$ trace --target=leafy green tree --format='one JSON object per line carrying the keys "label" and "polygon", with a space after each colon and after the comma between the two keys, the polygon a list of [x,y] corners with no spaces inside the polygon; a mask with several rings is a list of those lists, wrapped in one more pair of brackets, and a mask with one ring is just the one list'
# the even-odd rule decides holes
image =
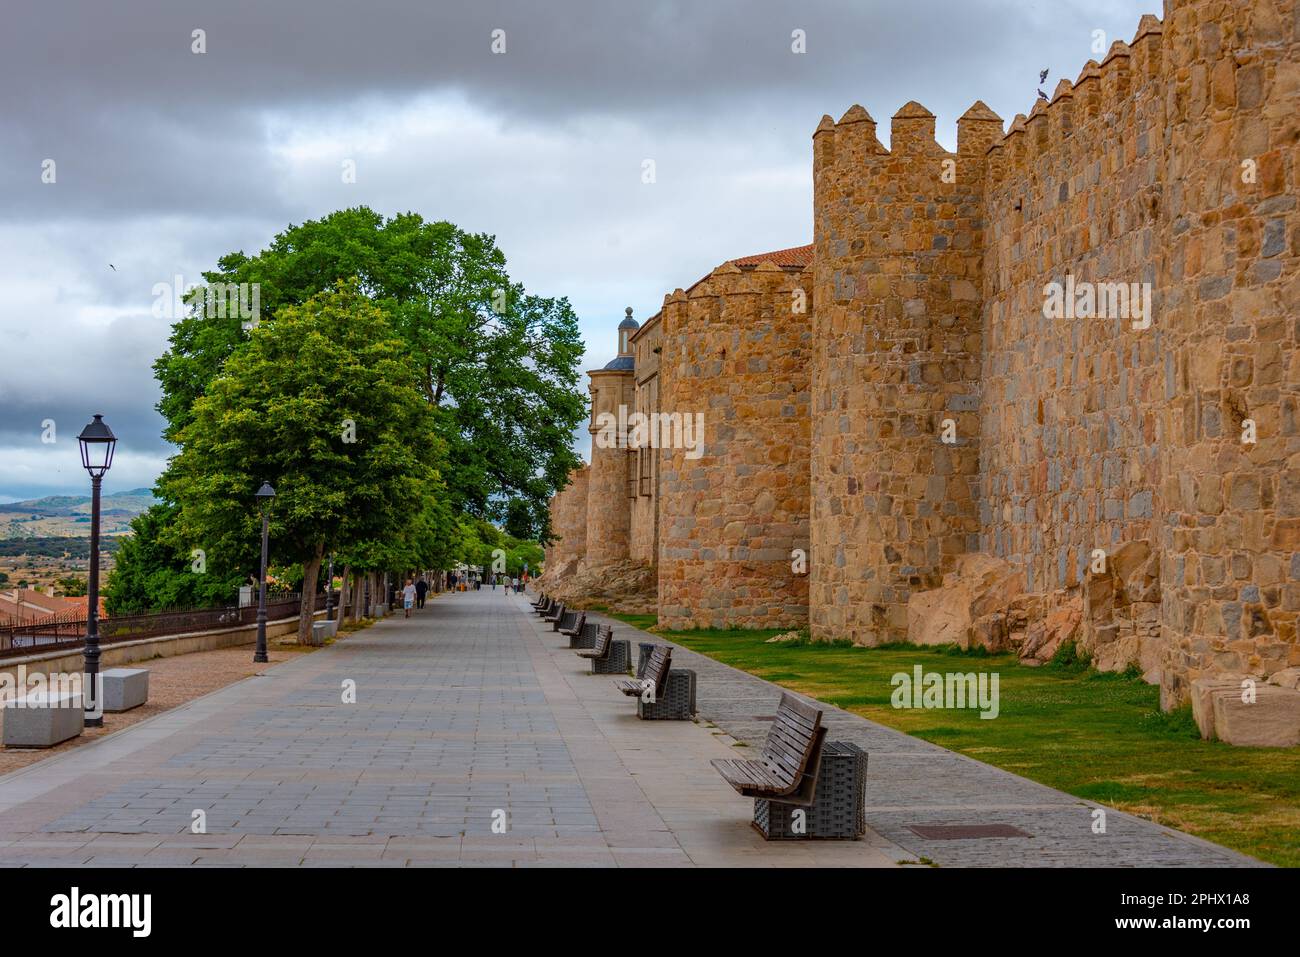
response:
{"label": "leafy green tree", "polygon": [[[280,312],[355,276],[361,292],[383,311],[409,351],[416,385],[436,413],[426,439],[440,439],[447,449],[446,479],[451,510],[485,516],[500,498],[517,498],[532,515],[532,526],[545,529],[548,500],[579,462],[571,447],[571,432],[586,413],[586,396],[578,386],[582,348],[576,318],[567,300],[531,296],[507,275],[505,258],[490,235],[466,233],[448,222],[427,222],[414,213],[387,218],[363,206],[288,228],[259,254],[229,253],[204,278],[209,283],[257,283],[263,324],[277,322]],[[159,408],[168,421],[166,436],[175,442],[196,414],[196,403],[248,335],[238,314],[208,316],[198,307],[204,293],[194,292],[195,313],[175,324],[170,348],[154,366],[164,392]]]}
{"label": "leafy green tree", "polygon": [[513,498],[508,503],[505,509],[504,531],[515,539],[532,539],[538,532],[533,512],[528,502],[518,498]]}
{"label": "leafy green tree", "polygon": [[252,494],[264,480],[275,486],[270,538],[273,560],[280,564],[302,563],[303,612],[299,625],[300,638],[308,637],[319,570],[326,552],[358,547],[362,542],[385,543],[394,551],[375,558],[392,562],[409,543],[409,527],[446,493],[438,471],[446,452],[434,429],[435,410],[421,397],[408,345],[398,338],[384,312],[353,284],[342,284],[297,306],[281,306],[273,320],[255,325],[246,344],[232,351],[183,418],[185,423],[173,436],[182,448],[158,484],[163,497],[180,505],[177,521],[165,536],[176,546],[202,547],[208,555],[233,556],[232,565],[257,568],[261,523]]}
{"label": "leafy green tree", "polygon": [[121,615],[168,609],[199,607],[233,603],[239,585],[247,582],[247,571],[231,560],[236,556],[213,556],[213,562],[205,560],[197,565],[191,549],[183,550],[163,541],[163,535],[177,522],[179,507],[172,503],[158,503],[131,520],[132,534],[121,538],[113,569],[105,583],[105,608],[109,615]]}

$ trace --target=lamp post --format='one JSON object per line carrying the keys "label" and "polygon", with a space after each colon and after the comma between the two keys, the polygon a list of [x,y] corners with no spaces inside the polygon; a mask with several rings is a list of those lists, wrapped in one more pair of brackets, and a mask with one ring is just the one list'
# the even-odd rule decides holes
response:
{"label": "lamp post", "polygon": [[117,438],[103,420],[102,414],[95,414],[78,437],[83,467],[90,473],[92,485],[92,505],[88,589],[87,626],[84,656],[83,705],[86,712],[85,725],[89,727],[101,727],[103,723],[102,701],[100,701],[100,656],[98,626],[100,503],[102,478],[111,466]]}
{"label": "lamp post", "polygon": [[325,610],[327,622],[333,620],[333,601],[332,586],[334,574],[333,556],[331,553],[328,560],[327,583],[327,589]]}
{"label": "lamp post", "polygon": [[260,573],[259,602],[257,616],[257,633],[255,654],[253,659],[255,663],[268,663],[266,632],[267,615],[266,596],[269,525],[269,518],[272,501],[276,491],[265,481],[255,494],[262,516],[261,558]]}

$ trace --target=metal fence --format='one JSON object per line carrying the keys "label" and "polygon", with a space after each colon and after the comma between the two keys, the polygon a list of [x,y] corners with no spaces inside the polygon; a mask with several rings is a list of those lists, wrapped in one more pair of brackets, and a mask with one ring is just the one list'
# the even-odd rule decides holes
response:
{"label": "metal fence", "polygon": [[[99,620],[99,642],[103,644],[255,624],[257,617],[257,605],[239,607],[231,606],[167,611],[157,613],[104,617]],[[14,625],[0,624],[0,659],[47,651],[79,648],[84,644],[87,622],[85,615],[77,617],[64,616],[37,623]],[[302,596],[292,593],[267,596],[268,621],[297,616]],[[315,605],[317,611],[325,607],[325,595],[318,594]]]}

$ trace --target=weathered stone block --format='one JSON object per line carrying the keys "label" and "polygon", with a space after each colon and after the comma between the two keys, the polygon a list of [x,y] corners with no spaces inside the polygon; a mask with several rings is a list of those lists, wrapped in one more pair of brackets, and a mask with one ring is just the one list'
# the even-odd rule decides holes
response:
{"label": "weathered stone block", "polygon": [[149,676],[149,669],[113,668],[101,672],[103,687],[103,711],[110,713],[123,712],[145,704],[148,698]]}
{"label": "weathered stone block", "polygon": [[1292,747],[1300,744],[1300,691],[1266,684],[1256,685],[1253,700],[1244,700],[1240,691],[1222,690],[1212,693],[1215,737],[1232,745],[1260,747]]}
{"label": "weathered stone block", "polygon": [[81,693],[37,691],[22,698],[7,701],[4,708],[4,743],[5,747],[30,748],[42,748],[51,747],[83,733],[85,713]]}

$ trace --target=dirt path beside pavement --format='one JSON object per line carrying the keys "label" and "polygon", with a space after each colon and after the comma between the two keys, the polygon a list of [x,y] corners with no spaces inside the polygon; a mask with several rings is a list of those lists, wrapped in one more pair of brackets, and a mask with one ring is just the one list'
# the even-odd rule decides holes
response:
{"label": "dirt path beside pavement", "polygon": [[[0,749],[0,774],[5,774],[93,741],[255,674],[270,666],[315,649],[279,645],[273,642],[268,649],[269,664],[256,664],[252,661],[254,645],[246,645],[137,662],[125,667],[143,667],[150,671],[149,698],[146,704],[127,712],[105,715],[103,728],[86,728],[81,735],[52,748],[38,749]],[[0,709],[0,732],[3,728],[3,709]]]}

